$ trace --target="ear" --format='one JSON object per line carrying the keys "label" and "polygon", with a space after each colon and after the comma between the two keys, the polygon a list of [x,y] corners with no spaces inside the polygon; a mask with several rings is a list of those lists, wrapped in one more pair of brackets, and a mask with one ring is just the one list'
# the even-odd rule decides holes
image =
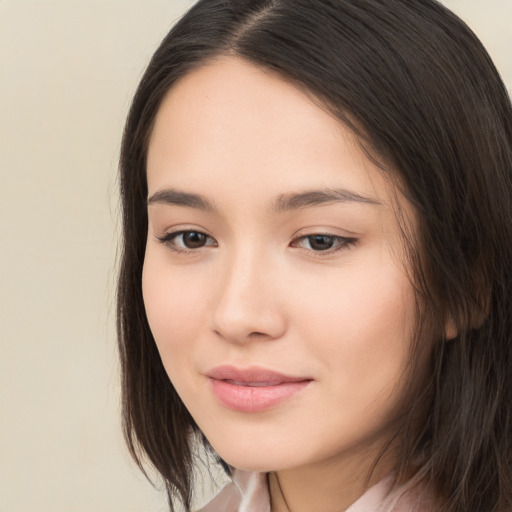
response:
{"label": "ear", "polygon": [[[471,316],[468,327],[472,329],[477,329],[481,328],[483,324],[489,315],[490,305],[488,300],[484,309],[474,307]],[[451,314],[447,320],[446,320],[444,328],[444,340],[449,341],[455,339],[460,333],[457,323]]]}
{"label": "ear", "polygon": [[469,318],[459,317],[457,322],[457,316],[454,312],[454,308],[450,308],[447,304],[445,310],[450,312],[445,322],[444,329],[444,336],[446,341],[452,340],[461,334],[460,329],[480,329],[490,315],[492,291],[487,278],[483,270],[484,266],[483,259],[475,270],[472,277],[472,292],[471,296],[467,298],[467,307],[469,307]]}
{"label": "ear", "polygon": [[459,331],[453,318],[450,316],[445,323],[444,332],[444,336],[446,341],[449,341],[454,339],[459,335]]}

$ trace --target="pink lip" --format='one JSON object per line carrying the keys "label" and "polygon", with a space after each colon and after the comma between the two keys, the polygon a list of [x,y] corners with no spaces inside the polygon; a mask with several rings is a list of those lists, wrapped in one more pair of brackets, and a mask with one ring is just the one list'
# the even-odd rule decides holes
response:
{"label": "pink lip", "polygon": [[275,406],[290,398],[305,388],[313,379],[306,377],[292,377],[259,367],[252,367],[245,369],[240,369],[227,365],[214,368],[207,373],[213,393],[222,404],[231,409],[243,412],[260,412]]}

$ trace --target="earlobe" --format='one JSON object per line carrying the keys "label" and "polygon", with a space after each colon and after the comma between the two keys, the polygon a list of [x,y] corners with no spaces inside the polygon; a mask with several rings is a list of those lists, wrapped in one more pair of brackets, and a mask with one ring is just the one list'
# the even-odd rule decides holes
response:
{"label": "earlobe", "polygon": [[[487,302],[485,309],[475,308],[468,322],[468,328],[473,329],[480,329],[488,317],[490,306]],[[451,316],[446,320],[444,330],[444,340],[449,341],[454,339],[460,335],[460,331],[459,327],[453,317]],[[463,325],[467,325],[465,321]]]}
{"label": "earlobe", "polygon": [[455,322],[451,316],[446,322],[445,325],[444,332],[444,336],[446,341],[450,341],[454,339],[459,335],[459,331],[457,327]]}

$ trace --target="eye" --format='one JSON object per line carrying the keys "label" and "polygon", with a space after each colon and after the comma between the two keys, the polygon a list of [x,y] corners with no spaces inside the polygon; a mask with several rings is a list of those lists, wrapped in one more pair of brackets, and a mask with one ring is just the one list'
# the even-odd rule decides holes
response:
{"label": "eye", "polygon": [[179,231],[168,233],[161,237],[157,237],[159,241],[167,246],[172,250],[178,252],[191,252],[195,250],[200,249],[206,246],[217,246],[215,240],[208,235],[202,232],[193,230],[182,230]]}
{"label": "eye", "polygon": [[351,238],[328,234],[312,234],[310,235],[302,236],[296,239],[292,242],[292,246],[297,247],[311,251],[317,252],[332,253],[342,249],[347,248],[355,244],[357,240],[355,238]]}

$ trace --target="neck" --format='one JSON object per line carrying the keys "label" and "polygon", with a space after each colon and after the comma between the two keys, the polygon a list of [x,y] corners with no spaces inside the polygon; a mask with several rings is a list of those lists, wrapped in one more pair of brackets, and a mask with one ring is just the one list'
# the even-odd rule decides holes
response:
{"label": "neck", "polygon": [[326,461],[313,465],[270,473],[269,478],[269,485],[272,512],[309,512],[313,510],[324,512],[343,512],[363,495],[366,490],[375,484],[392,471],[391,457],[383,456],[373,469],[373,461],[362,464],[360,458]]}

